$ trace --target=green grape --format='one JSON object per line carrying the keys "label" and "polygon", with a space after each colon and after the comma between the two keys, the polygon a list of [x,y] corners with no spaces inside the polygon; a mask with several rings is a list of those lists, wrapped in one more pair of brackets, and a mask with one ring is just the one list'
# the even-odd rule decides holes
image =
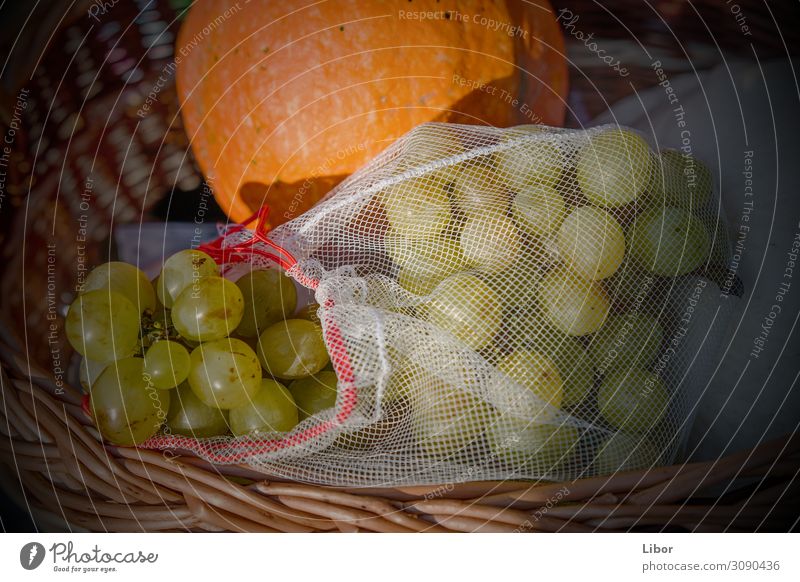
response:
{"label": "green grape", "polygon": [[388,255],[404,270],[421,279],[441,279],[464,267],[466,263],[458,242],[444,235],[438,235],[429,239],[416,239],[403,236],[389,229],[384,238],[384,247]]}
{"label": "green grape", "polygon": [[[399,172],[423,166],[435,161],[454,156],[463,153],[465,149],[457,132],[448,125],[437,124],[435,125],[421,125],[405,137],[403,150],[397,161]],[[458,174],[457,164],[451,164],[425,175],[430,176],[435,176],[444,183],[452,182]]]}
{"label": "green grape", "polygon": [[309,321],[300,319],[290,319],[272,325],[263,332],[259,338],[258,345],[258,357],[265,370],[271,375],[281,379],[291,380],[312,375],[321,371],[330,360],[320,327]]}
{"label": "green grape", "polygon": [[616,308],[622,308],[639,303],[640,304],[647,298],[657,281],[657,277],[640,267],[633,261],[626,259],[615,273],[602,282]]}
{"label": "green grape", "polygon": [[410,271],[402,267],[398,272],[397,277],[397,283],[407,291],[416,295],[429,295],[438,285],[443,278],[437,277],[421,277]]}
{"label": "green grape", "polygon": [[87,292],[77,297],[70,307],[67,315],[65,327],[68,340],[72,347],[83,356],[98,362],[108,362],[131,356],[135,353],[139,337],[140,315],[136,307],[124,296],[116,292],[103,289]]}
{"label": "green grape", "polygon": [[553,186],[546,184],[532,184],[520,189],[514,198],[512,207],[514,217],[521,229],[535,237],[542,237],[547,236],[557,231],[563,221],[566,214],[566,206],[563,197]]}
{"label": "green grape", "polygon": [[472,348],[477,350],[489,344],[495,334],[499,331],[502,321],[502,307],[495,292],[475,275],[464,273],[459,273],[444,280],[437,288],[425,306],[425,316],[432,324],[451,334]]}
{"label": "green grape", "polygon": [[494,212],[490,212],[482,214],[471,216],[466,221],[461,232],[460,241],[463,254],[467,262],[485,272],[490,273],[501,271],[516,262],[521,252],[520,238],[513,220],[504,215]]}
{"label": "green grape", "polygon": [[244,312],[244,299],[241,291],[234,283],[221,277],[212,276],[201,278],[184,290],[175,301],[171,313],[173,324],[180,335],[190,340],[203,342],[224,338],[234,331],[242,319]]}
{"label": "green grape", "polygon": [[[563,174],[565,163],[564,155],[556,142],[550,140],[538,126],[520,126],[507,130],[501,140],[501,144],[515,142],[507,148],[495,152],[495,157],[499,174],[513,192],[519,192],[525,189],[529,184],[540,183],[555,186]],[[539,139],[529,138],[525,141],[525,137],[533,134],[542,134]]]}
{"label": "green grape", "polygon": [[585,399],[594,384],[594,371],[591,360],[581,341],[556,329],[546,320],[544,315],[537,308],[527,307],[507,314],[505,322],[505,346],[513,350],[531,350],[545,354],[557,367],[562,383],[561,407],[564,408],[578,404]]}
{"label": "green grape", "polygon": [[542,401],[554,407],[559,407],[562,401],[563,389],[563,383],[558,369],[552,360],[543,354],[535,351],[518,350],[502,358],[497,365],[498,369],[515,382],[529,389]]}
{"label": "green grape", "polygon": [[152,285],[143,272],[135,266],[122,262],[107,262],[93,269],[86,279],[81,289],[81,294],[92,290],[107,289],[119,293],[129,299],[134,306],[138,306],[140,313],[148,309],[152,311],[156,306],[156,296]]}
{"label": "green grape", "polygon": [[192,351],[190,358],[189,384],[196,395],[206,405],[222,409],[231,409],[242,405],[251,400],[259,389],[262,376],[260,364],[254,351],[242,340],[231,338],[203,343]]}
{"label": "green grape", "polygon": [[537,262],[539,258],[531,253],[527,249],[523,249],[521,256],[515,261],[507,266],[504,270],[496,272],[482,278],[496,294],[501,304],[507,312],[522,311],[529,310],[531,306],[535,304],[538,284],[542,277],[541,264]]}
{"label": "green grape", "polygon": [[651,209],[636,217],[628,232],[628,244],[631,256],[640,266],[657,275],[674,277],[686,274],[700,267],[710,254],[710,237],[708,231],[701,221],[686,210],[673,207],[667,207],[662,209]]}
{"label": "green grape", "polygon": [[674,206],[688,210],[695,211],[706,206],[712,194],[712,178],[711,173],[707,166],[695,158],[676,150],[662,150],[657,160],[649,189],[652,195],[654,203],[660,205]]}
{"label": "green grape", "polygon": [[421,384],[423,371],[418,364],[414,362],[413,358],[403,358],[393,365],[392,371],[387,381],[383,397],[384,402],[393,402],[407,398],[411,399],[416,391]]}
{"label": "green grape", "polygon": [[666,389],[659,376],[640,368],[617,369],[607,374],[600,386],[597,397],[600,413],[613,426],[623,430],[637,432],[646,432],[658,424],[666,412],[670,399]]}
{"label": "green grape", "polygon": [[563,268],[556,268],[545,275],[539,285],[539,303],[548,320],[556,329],[573,336],[583,336],[594,332],[601,327],[607,316],[609,309],[609,303],[605,292],[600,284],[586,280]]}
{"label": "green grape", "polygon": [[255,337],[270,325],[276,322],[291,316],[294,312],[297,304],[297,292],[292,279],[276,269],[251,271],[237,280],[236,284],[241,291],[244,298],[244,313],[240,323],[236,329],[237,333],[245,337]]}
{"label": "green grape", "polygon": [[[254,338],[235,338],[237,339],[241,339],[249,348],[253,350],[253,353],[258,354],[258,337]],[[200,345],[199,343],[195,348]]]}
{"label": "green grape", "polygon": [[594,472],[598,475],[606,475],[618,472],[623,472],[651,468],[657,466],[660,458],[659,452],[650,441],[640,436],[629,433],[618,431],[606,439],[600,446],[594,460]]}
{"label": "green grape", "polygon": [[594,280],[604,279],[614,274],[622,263],[625,253],[625,237],[622,228],[614,217],[603,210],[589,206],[575,208],[565,219],[558,232],[557,236],[559,253],[569,267],[583,278]]}
{"label": "green grape", "polygon": [[521,257],[509,265],[506,269],[492,274],[484,279],[498,295],[504,307],[508,309],[518,307],[527,308],[536,303],[536,289],[543,275],[542,268],[542,263],[536,263],[537,257],[531,257],[528,253],[523,251]]}
{"label": "green grape", "polygon": [[509,196],[505,189],[505,184],[498,181],[497,172],[493,165],[491,158],[484,157],[479,160],[475,159],[463,162],[457,165],[458,170],[453,183],[451,196],[456,208],[468,215],[478,215],[487,212],[506,212],[509,202]]}
{"label": "green grape", "polygon": [[272,379],[263,379],[257,393],[250,401],[230,411],[230,424],[233,434],[238,436],[247,435],[282,433],[288,432],[298,424],[298,410],[292,395],[283,385]]}
{"label": "green grape", "polygon": [[297,319],[304,319],[312,322],[321,327],[321,322],[318,313],[320,306],[316,303],[311,303],[298,310],[298,311],[294,318]]}
{"label": "green grape", "polygon": [[97,362],[84,357],[82,357],[80,361],[79,370],[79,376],[80,384],[86,392],[90,391],[92,386],[96,380],[109,364],[106,362]]}
{"label": "green grape", "polygon": [[194,250],[183,250],[170,256],[165,262],[160,275],[156,282],[156,289],[159,301],[167,308],[171,308],[181,292],[202,277],[215,276],[219,275],[218,266],[212,258],[202,251]]}
{"label": "green grape", "polygon": [[548,356],[559,370],[563,384],[561,406],[563,408],[577,405],[586,398],[594,384],[594,372],[591,359],[587,351],[579,340],[556,330],[549,326],[544,326],[536,336],[536,339],[529,343],[531,348]]}
{"label": "green grape", "polygon": [[429,176],[422,176],[406,180],[390,187],[382,196],[382,202],[389,222],[395,233],[411,238],[421,238],[426,239],[434,237],[443,231],[447,226],[451,219],[449,199],[444,189],[444,184]]}
{"label": "green grape", "polygon": [[168,389],[173,388],[185,381],[188,376],[190,365],[190,356],[188,350],[182,345],[176,342],[167,340],[162,340],[154,343],[147,351],[144,356],[145,366],[145,372],[149,375],[154,386],[159,389]]}
{"label": "green grape", "polygon": [[486,437],[493,454],[504,462],[528,472],[544,475],[555,473],[559,467],[569,460],[580,439],[580,433],[576,427],[565,424],[555,425],[529,420],[507,417],[503,417],[487,426]]}
{"label": "green grape", "polygon": [[128,446],[141,444],[156,433],[163,423],[170,405],[170,393],[157,390],[147,382],[144,370],[144,361],[140,358],[123,358],[109,365],[98,378],[92,388],[90,406],[95,423],[104,440],[116,445]]}
{"label": "green grape", "polygon": [[417,443],[422,451],[430,455],[446,457],[457,454],[479,438],[492,415],[488,406],[466,392],[437,381],[432,385],[427,386],[425,391],[415,393],[411,406],[411,419],[413,430]]}
{"label": "green grape", "polygon": [[196,438],[205,438],[224,435],[228,432],[228,412],[205,404],[197,397],[188,383],[184,382],[177,389],[171,399],[166,425],[171,433],[189,436]]}
{"label": "green grape", "polygon": [[663,328],[655,317],[639,312],[632,311],[617,315],[612,314],[602,328],[593,335],[589,347],[589,353],[598,373],[603,374],[614,368],[648,367],[658,355],[663,337]]}
{"label": "green grape", "polygon": [[297,406],[300,420],[334,407],[336,402],[338,378],[334,372],[322,371],[315,375],[293,381],[288,388]]}
{"label": "green grape", "polygon": [[577,181],[584,194],[595,205],[606,207],[618,207],[632,202],[638,198],[649,184],[653,170],[650,148],[643,138],[627,129],[613,128],[592,136],[587,144],[581,148],[577,154]]}
{"label": "green grape", "polygon": [[498,338],[503,347],[514,349],[532,347],[536,345],[543,345],[550,340],[551,334],[565,335],[554,328],[549,322],[546,316],[535,302],[528,305],[520,304],[505,313],[502,334],[502,338]]}

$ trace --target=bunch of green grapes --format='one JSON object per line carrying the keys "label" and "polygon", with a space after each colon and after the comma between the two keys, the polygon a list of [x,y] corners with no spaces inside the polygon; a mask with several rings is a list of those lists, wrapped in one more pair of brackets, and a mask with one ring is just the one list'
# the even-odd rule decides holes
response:
{"label": "bunch of green grapes", "polygon": [[[398,187],[395,200],[384,199],[390,228],[386,241],[387,252],[398,267],[397,280],[406,290],[424,297],[417,314],[479,354],[516,383],[533,391],[543,403],[592,416],[620,432],[599,451],[596,465],[603,471],[641,465],[652,456],[643,436],[667,417],[671,396],[665,384],[652,370],[664,342],[664,329],[672,327],[651,314],[652,293],[666,284],[663,278],[685,275],[712,260],[709,232],[701,214],[711,198],[711,174],[699,160],[674,152],[654,153],[643,138],[626,128],[601,129],[573,148],[564,148],[540,127],[526,126],[506,131],[494,153],[449,166],[445,181],[442,173],[412,180],[405,186],[410,195],[404,199]],[[579,437],[574,427],[562,427],[554,440],[555,427],[527,418],[515,427],[504,421],[485,427],[484,435],[498,456],[546,469],[568,456]],[[465,408],[485,412],[466,396],[454,398],[426,403],[427,417],[416,411],[417,425],[426,421],[439,437],[432,448],[440,454],[451,454],[476,436],[471,430],[458,431],[450,425],[476,426]],[[436,382],[405,367],[392,376],[393,393],[416,395]],[[627,463],[620,453],[632,447],[642,457]],[[417,434],[418,440],[432,441],[431,435]],[[449,192],[450,208],[446,207],[443,192]],[[419,395],[411,402],[419,408]]]}
{"label": "bunch of green grapes", "polygon": [[[201,438],[225,435],[281,433],[291,430],[299,421],[336,405],[336,374],[322,370],[330,363],[319,320],[302,311],[293,319],[298,302],[293,280],[276,270],[253,270],[234,282],[220,276],[219,269],[212,257],[198,250],[184,250],[166,259],[154,287],[139,268],[120,262],[102,264],[90,273],[82,290],[69,309],[66,321],[67,338],[81,357],[80,382],[89,395],[91,413],[104,440],[117,445],[139,445],[161,430]],[[295,380],[291,392],[279,380]]]}
{"label": "bunch of green grapes", "polygon": [[[629,130],[614,127],[593,134],[571,153],[534,125],[507,130],[495,152],[449,166],[446,177],[440,172],[410,180],[383,195],[390,228],[385,240],[386,251],[398,267],[397,280],[402,287],[425,298],[416,313],[486,358],[515,382],[532,390],[544,403],[580,411],[598,410],[608,424],[636,435],[658,424],[666,413],[670,396],[660,378],[650,372],[665,339],[661,321],[641,310],[661,277],[675,277],[698,269],[711,254],[703,222],[692,213],[707,205],[711,190],[710,172],[697,160],[672,152],[654,153],[642,137]],[[521,440],[539,441],[543,428],[534,422]],[[426,380],[401,373],[404,384]],[[693,169],[696,180],[689,180],[687,167]]]}
{"label": "bunch of green grapes", "polygon": [[[491,275],[512,269],[528,251],[529,239],[555,233],[566,214],[566,203],[557,188],[565,172],[566,157],[558,145],[543,134],[541,140],[531,141],[530,136],[542,132],[538,126],[521,126],[508,131],[503,138],[508,146],[490,154],[484,154],[405,180],[382,191],[378,196],[390,226],[383,239],[384,249],[397,267],[397,282],[409,292],[419,295],[429,295],[450,276],[468,271]],[[410,149],[401,155],[400,168],[419,167],[419,160],[433,161],[445,155],[433,155],[442,148],[429,152],[419,143],[420,154],[416,154]],[[437,140],[446,142],[446,149],[454,154],[466,151],[454,133],[445,133]]]}
{"label": "bunch of green grapes", "polygon": [[[709,232],[697,211],[709,204],[711,173],[695,159],[672,152],[654,153],[639,135],[621,128],[596,132],[574,151],[567,151],[539,127],[526,126],[507,131],[496,151],[423,173],[382,190],[373,201],[381,206],[388,227],[379,240],[402,288],[421,297],[413,312],[488,361],[518,386],[529,389],[542,404],[523,419],[498,422],[497,412],[460,385],[454,387],[419,369],[426,353],[393,371],[386,393],[387,403],[407,407],[417,444],[425,454],[451,457],[477,440],[488,443],[501,461],[548,472],[571,456],[580,436],[575,427],[536,420],[544,406],[592,411],[618,434],[597,450],[597,471],[629,467],[627,451],[639,451],[633,465],[644,465],[652,456],[643,439],[667,414],[672,397],[660,377],[651,371],[670,324],[641,311],[651,287],[664,277],[678,277],[702,267],[711,254]],[[80,382],[90,394],[91,410],[102,437],[115,445],[137,445],[162,430],[203,438],[221,435],[271,435],[289,432],[296,424],[336,406],[338,384],[315,307],[298,308],[294,282],[277,270],[255,270],[234,281],[223,278],[213,258],[195,249],[169,256],[153,285],[136,267],[115,261],[94,269],[69,311],[65,327],[69,341],[81,355]],[[400,170],[416,170],[440,159],[440,150],[425,150],[423,141],[402,154]],[[467,152],[454,132],[441,145],[451,157]]]}

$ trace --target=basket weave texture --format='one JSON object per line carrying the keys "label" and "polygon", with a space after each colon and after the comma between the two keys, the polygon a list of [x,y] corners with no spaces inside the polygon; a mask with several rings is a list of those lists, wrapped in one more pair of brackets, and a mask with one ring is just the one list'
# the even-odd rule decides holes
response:
{"label": "basket weave texture", "polygon": [[[783,530],[791,525],[791,516],[775,512],[776,503],[796,489],[800,438],[780,439],[714,462],[679,465],[560,483],[486,482],[377,490],[348,490],[274,480],[243,467],[211,467],[191,457],[135,449],[103,446],[80,407],[78,394],[70,389],[61,394],[48,373],[31,367],[4,335],[0,355],[3,360],[0,426],[3,455],[13,459],[13,476],[25,485],[23,502],[37,521],[80,531],[204,531],[295,532],[329,531],[414,532],[569,532],[651,530],[730,531]],[[751,477],[756,485],[729,498],[703,500],[696,492],[715,485],[724,485],[736,477]]]}

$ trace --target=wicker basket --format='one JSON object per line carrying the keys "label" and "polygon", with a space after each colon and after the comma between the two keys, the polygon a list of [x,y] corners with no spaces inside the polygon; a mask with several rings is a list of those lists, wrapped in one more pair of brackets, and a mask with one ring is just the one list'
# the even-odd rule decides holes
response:
{"label": "wicker basket", "polygon": [[[212,466],[194,457],[104,445],[81,408],[81,391],[53,372],[56,356],[65,368],[70,348],[60,342],[60,319],[50,320],[49,288],[68,289],[73,285],[78,192],[65,192],[49,167],[31,165],[31,143],[43,140],[29,129],[17,137],[8,190],[11,195],[2,211],[3,239],[7,257],[3,268],[0,319],[0,383],[2,387],[0,455],[6,474],[20,486],[16,500],[44,530],[137,531],[340,531],[347,532],[484,531],[488,532],[674,530],[709,531],[781,531],[791,528],[797,515],[778,509],[796,491],[800,452],[800,437],[779,439],[714,462],[680,465],[561,483],[499,482],[457,483],[388,489],[343,489],[289,482],[239,466]],[[681,56],[673,41],[683,36],[706,43],[697,21],[701,15],[719,23],[717,41],[731,50],[740,49],[733,19],[723,19],[711,2],[694,2],[697,14],[687,14],[680,1],[655,3],[672,29],[659,28],[656,18],[641,18],[642,2],[617,2],[613,14],[593,3],[569,3],[587,28],[609,31],[608,36],[624,38],[626,18],[639,26],[640,39],[659,49]],[[656,82],[644,67],[631,63],[632,76],[624,80],[604,67],[573,69],[570,125],[580,125],[615,99]],[[193,171],[180,175],[166,153],[145,148],[143,155],[151,176],[147,199],[137,195],[135,183],[121,182],[123,189],[107,219],[135,221],[155,203],[154,192],[165,197],[178,182],[198,180]],[[101,171],[115,177],[129,171],[113,161],[120,146],[91,127],[69,138],[73,148],[62,151],[77,184],[86,179],[77,160],[87,152],[101,159]],[[773,14],[756,2],[739,2],[748,13],[762,55],[784,51],[774,34]],[[172,151],[184,155],[187,145],[174,121],[174,91],[168,85],[158,100],[167,105],[155,116],[156,127],[170,128]],[[103,233],[85,243],[89,265],[103,257]],[[152,85],[165,61],[144,61],[144,86]],[[165,1],[152,7],[174,27],[173,14]],[[88,105],[102,111],[108,104],[105,93],[88,99]],[[130,127],[133,105],[113,119],[115,123]],[[123,20],[135,17],[121,6],[106,18]],[[59,249],[59,265],[49,261],[51,245]],[[52,298],[60,307],[70,300],[69,295]],[[68,41],[64,28],[52,46]],[[567,37],[573,53],[581,49],[580,43]],[[6,100],[1,111],[13,112],[13,100]],[[71,26],[88,28],[89,23],[73,20]],[[61,57],[48,61],[57,70]]]}
{"label": "wicker basket", "polygon": [[[795,518],[775,511],[776,503],[796,490],[800,438],[778,440],[715,462],[681,465],[559,483],[488,482],[376,490],[331,488],[281,481],[239,466],[212,467],[191,457],[178,457],[138,449],[103,446],[80,406],[78,393],[68,387],[61,395],[50,374],[26,362],[17,339],[4,335],[2,347],[2,449],[13,461],[15,476],[25,486],[24,504],[37,521],[93,531],[358,531],[397,532],[432,531],[518,532],[523,531],[578,532],[639,529],[685,529],[695,531],[725,531],[786,530]],[[736,477],[751,477],[755,485],[728,498],[704,499],[697,494],[707,487],[726,484]]]}

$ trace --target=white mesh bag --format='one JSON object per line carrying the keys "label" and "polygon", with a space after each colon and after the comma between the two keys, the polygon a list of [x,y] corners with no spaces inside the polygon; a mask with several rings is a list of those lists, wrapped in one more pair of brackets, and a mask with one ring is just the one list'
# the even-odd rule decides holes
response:
{"label": "white mesh bag", "polygon": [[[268,441],[228,437],[178,443],[215,462],[242,462],[294,479],[341,486],[384,486],[503,479],[569,479],[672,462],[688,426],[691,385],[704,380],[691,372],[697,353],[696,309],[710,309],[719,292],[714,282],[728,252],[707,167],[678,151],[656,153],[633,131],[611,125],[582,131],[528,126],[507,129],[430,123],[416,128],[331,192],[319,205],[265,237],[235,228],[221,243],[223,247],[261,249],[256,255],[245,253],[252,269],[279,263],[300,283],[314,290],[324,336],[339,382],[336,407],[306,420],[282,438]],[[152,446],[175,446],[168,435],[153,440]]]}

